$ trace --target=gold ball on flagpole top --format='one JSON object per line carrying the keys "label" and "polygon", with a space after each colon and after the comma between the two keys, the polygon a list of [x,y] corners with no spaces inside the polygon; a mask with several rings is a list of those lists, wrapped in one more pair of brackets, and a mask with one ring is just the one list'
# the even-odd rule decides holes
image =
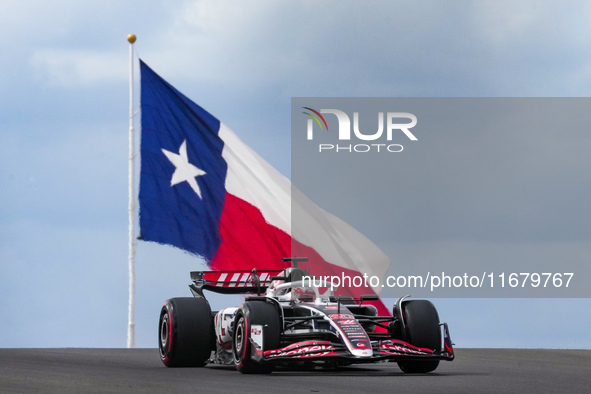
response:
{"label": "gold ball on flagpole top", "polygon": [[134,34],[129,34],[127,38],[127,39],[130,44],[134,44],[137,38]]}

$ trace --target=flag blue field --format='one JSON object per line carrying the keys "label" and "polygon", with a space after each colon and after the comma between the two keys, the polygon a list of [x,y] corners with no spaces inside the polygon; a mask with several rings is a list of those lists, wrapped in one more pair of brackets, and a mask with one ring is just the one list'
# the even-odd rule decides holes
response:
{"label": "flag blue field", "polygon": [[225,182],[227,166],[221,155],[224,144],[218,134],[220,123],[217,119],[187,98],[164,80],[142,61],[140,61],[141,75],[141,167],[139,196],[140,230],[140,239],[171,245],[203,257],[211,262],[220,245],[219,224],[225,197]]}

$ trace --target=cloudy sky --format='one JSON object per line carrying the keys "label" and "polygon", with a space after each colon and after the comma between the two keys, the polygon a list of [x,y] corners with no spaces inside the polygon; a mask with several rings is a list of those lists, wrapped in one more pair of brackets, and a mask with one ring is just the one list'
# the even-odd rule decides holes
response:
{"label": "cloudy sky", "polygon": [[[137,34],[136,53],[162,76],[233,129],[240,137],[286,176],[290,176],[290,97],[374,96],[389,97],[586,97],[591,89],[590,5],[583,1],[456,1],[452,2],[256,1],[163,1],[68,1],[6,0],[0,3],[0,124],[2,140],[0,147],[0,347],[125,347],[127,318],[127,223],[128,33]],[[457,346],[480,347],[590,347],[591,306],[588,299],[436,299],[441,318],[449,323]],[[157,316],[164,299],[188,295],[189,271],[204,267],[198,259],[170,247],[139,242],[137,256],[137,346],[155,347]],[[213,308],[224,306],[226,299],[215,297]],[[577,240],[589,246],[589,238]]]}

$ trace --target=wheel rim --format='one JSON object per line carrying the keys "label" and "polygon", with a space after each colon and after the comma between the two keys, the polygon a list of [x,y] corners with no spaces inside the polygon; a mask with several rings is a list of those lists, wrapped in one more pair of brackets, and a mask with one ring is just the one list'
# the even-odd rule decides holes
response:
{"label": "wheel rim", "polygon": [[168,314],[164,312],[162,319],[160,327],[160,345],[161,355],[164,356],[167,352],[167,346],[169,342],[170,323],[168,318]]}
{"label": "wheel rim", "polygon": [[245,328],[244,325],[244,319],[245,318],[241,317],[235,330],[234,341],[234,349],[235,359],[238,363],[242,359],[242,355],[244,343]]}

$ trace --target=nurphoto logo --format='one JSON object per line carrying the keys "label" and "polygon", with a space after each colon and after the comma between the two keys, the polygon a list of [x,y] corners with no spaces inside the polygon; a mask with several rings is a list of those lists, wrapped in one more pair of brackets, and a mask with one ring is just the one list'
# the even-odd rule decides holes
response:
{"label": "nurphoto logo", "polygon": [[[394,134],[399,132],[403,133],[409,140],[414,141],[418,140],[414,134],[409,130],[417,125],[417,118],[414,114],[403,112],[387,112],[385,117],[383,112],[378,112],[378,128],[376,132],[361,131],[359,125],[359,112],[353,112],[353,133],[351,131],[351,121],[349,115],[343,111],[336,109],[321,109],[318,111],[309,107],[302,107],[307,111],[302,113],[309,116],[307,120],[307,140],[313,140],[315,124],[317,129],[323,132],[330,132],[325,117],[321,114],[330,114],[335,115],[338,122],[338,141],[352,141],[352,133],[354,139],[364,141],[371,141],[384,140],[384,129],[385,131],[385,142],[391,142]],[[335,144],[321,143],[319,146],[319,152],[351,152],[363,153],[372,151],[381,152],[391,152],[395,153],[404,151],[402,144],[378,143],[342,144]],[[411,122],[400,122],[405,119]]]}

